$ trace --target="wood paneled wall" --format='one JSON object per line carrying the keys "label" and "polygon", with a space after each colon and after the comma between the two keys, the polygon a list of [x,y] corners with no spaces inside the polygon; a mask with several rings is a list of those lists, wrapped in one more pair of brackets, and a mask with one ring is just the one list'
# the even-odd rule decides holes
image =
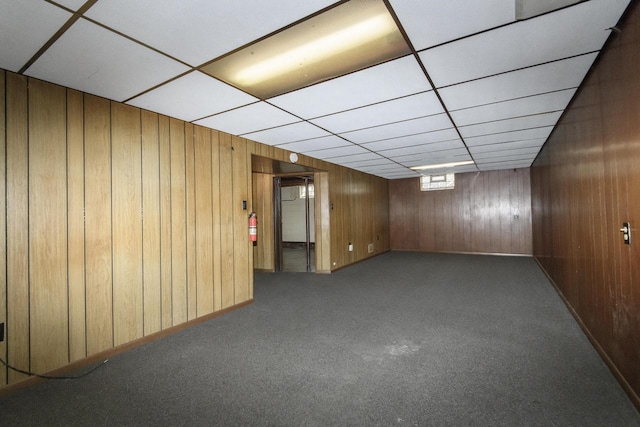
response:
{"label": "wood paneled wall", "polygon": [[464,252],[518,254],[531,254],[530,176],[528,169],[509,170],[456,174],[455,190],[421,191],[419,179],[410,179],[394,180],[390,182],[391,248],[395,250],[446,252]]}
{"label": "wood paneled wall", "polygon": [[[110,349],[253,299],[254,257],[263,269],[266,261],[248,240],[248,211],[261,210],[259,241],[264,250],[270,237],[268,206],[272,175],[252,174],[252,155],[288,162],[289,152],[84,93],[0,70],[0,188],[6,189],[0,200],[0,320],[5,323],[5,341],[0,342],[0,356],[19,369],[47,372]],[[318,230],[316,238],[317,272],[328,272],[389,250],[388,181],[300,154],[299,163],[314,168],[316,195],[315,211]],[[0,386],[14,383],[27,377],[4,368],[0,369]],[[374,243],[374,252],[368,253],[367,244]],[[242,210],[242,200],[247,200],[248,210]],[[354,252],[348,252],[348,242],[354,244]]]}
{"label": "wood paneled wall", "polygon": [[[247,235],[247,211],[242,210],[242,200],[251,201],[251,159],[256,143],[62,87],[0,70],[0,184],[3,189],[0,231],[0,321],[6,324],[6,340],[0,343],[0,356],[12,365],[25,370],[47,372],[86,357],[249,300],[253,298],[253,259]],[[0,370],[0,384],[14,383],[26,377],[4,368]]]}
{"label": "wood paneled wall", "polygon": [[258,228],[257,233],[258,237],[254,251],[254,268],[258,270],[271,272],[275,271],[275,260],[274,251],[275,247],[274,224],[274,214],[273,197],[274,191],[273,175],[261,173],[253,173],[253,202],[252,206],[258,217]]}
{"label": "wood paneled wall", "polygon": [[[623,20],[621,34],[614,34],[532,167],[533,254],[561,292],[570,308],[636,404],[640,409],[640,279],[640,95],[640,4],[635,2]],[[625,245],[619,230],[626,221],[632,223],[631,245]]]}
{"label": "wood paneled wall", "polygon": [[[390,249],[389,208],[389,181],[384,179],[350,169],[333,166],[329,168],[328,178],[330,191],[329,206],[331,218],[331,269],[333,270],[352,264],[368,257],[377,255]],[[368,249],[369,244],[373,245],[373,251],[369,254]],[[350,242],[353,246],[353,251],[348,250]]]}

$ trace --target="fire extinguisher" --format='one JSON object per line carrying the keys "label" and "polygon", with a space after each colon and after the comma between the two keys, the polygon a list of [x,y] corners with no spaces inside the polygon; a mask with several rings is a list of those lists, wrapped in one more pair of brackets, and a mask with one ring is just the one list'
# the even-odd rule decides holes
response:
{"label": "fire extinguisher", "polygon": [[257,216],[255,212],[251,212],[249,215],[249,239],[252,243],[257,241]]}

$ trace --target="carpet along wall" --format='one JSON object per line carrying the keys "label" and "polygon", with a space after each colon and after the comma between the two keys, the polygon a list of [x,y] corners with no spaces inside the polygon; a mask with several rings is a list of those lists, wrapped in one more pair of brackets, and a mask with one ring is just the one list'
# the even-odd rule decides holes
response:
{"label": "carpet along wall", "polygon": [[[20,369],[45,372],[253,299],[253,247],[248,240],[247,211],[242,209],[242,200],[248,200],[248,210],[252,209],[252,154],[285,162],[289,152],[84,93],[0,70],[0,187],[5,190],[0,202],[0,322],[5,324],[5,340],[0,343],[0,357]],[[322,257],[320,268],[328,271],[371,255],[360,248],[377,234],[381,239],[378,252],[388,250],[388,205],[386,180],[301,155],[299,163],[327,171],[317,175],[320,222],[323,232],[316,246]],[[25,375],[1,368],[0,385],[22,381]],[[352,210],[376,212],[377,216],[363,223],[349,219]],[[357,242],[358,253],[347,253],[347,239]],[[335,188],[336,199],[328,199]]]}
{"label": "carpet along wall", "polygon": [[[532,167],[533,245],[534,255],[559,289],[581,324],[636,404],[640,409],[640,259],[640,113],[640,4],[634,2],[620,25],[622,32],[614,34]],[[631,245],[625,244],[620,230],[623,222],[631,222]]]}
{"label": "carpet along wall", "polygon": [[455,190],[421,191],[418,178],[390,181],[390,204],[391,248],[397,250],[440,252],[497,253],[531,255],[530,177],[528,169],[508,170],[456,174]]}

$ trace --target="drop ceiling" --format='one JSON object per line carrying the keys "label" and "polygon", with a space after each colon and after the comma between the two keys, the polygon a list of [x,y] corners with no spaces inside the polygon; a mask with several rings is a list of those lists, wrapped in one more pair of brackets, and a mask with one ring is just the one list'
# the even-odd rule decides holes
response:
{"label": "drop ceiling", "polygon": [[0,0],[0,68],[90,93],[390,179],[419,176],[412,166],[473,160],[474,164],[457,168],[455,172],[480,171],[529,167],[629,4],[629,0],[587,0],[522,20],[516,20],[516,4],[525,0],[391,0],[383,2],[407,39],[412,51],[404,56],[263,100],[205,73],[212,61],[346,2],[321,0],[215,0],[88,0]]}

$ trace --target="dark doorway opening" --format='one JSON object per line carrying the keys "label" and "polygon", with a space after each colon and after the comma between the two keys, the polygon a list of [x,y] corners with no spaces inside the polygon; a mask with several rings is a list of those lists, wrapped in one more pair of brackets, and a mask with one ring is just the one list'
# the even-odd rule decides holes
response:
{"label": "dark doorway opening", "polygon": [[313,175],[303,175],[299,176],[286,176],[274,177],[274,206],[275,232],[275,271],[301,272],[315,272],[315,202],[313,180]]}

